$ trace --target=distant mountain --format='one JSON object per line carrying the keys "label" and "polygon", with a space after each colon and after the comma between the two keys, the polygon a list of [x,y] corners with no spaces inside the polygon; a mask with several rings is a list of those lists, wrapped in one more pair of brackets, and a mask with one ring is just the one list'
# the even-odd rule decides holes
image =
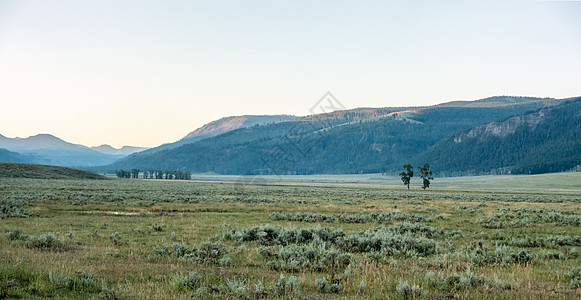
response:
{"label": "distant mountain", "polygon": [[123,148],[118,149],[106,144],[98,146],[90,148],[101,153],[113,155],[122,155],[126,156],[131,154],[149,149],[149,148],[142,147],[126,146],[121,147]]}
{"label": "distant mountain", "polygon": [[43,164],[59,166],[67,166],[82,167],[95,166],[109,164],[125,156],[123,155],[114,155],[106,154],[96,151],[85,146],[69,143],[59,138],[49,134],[40,134],[26,138],[7,138],[0,135],[0,147],[10,151],[15,152],[27,158],[25,162],[39,164]]}
{"label": "distant mountain", "polygon": [[488,123],[454,135],[445,139],[418,157],[416,161],[429,161],[435,169],[451,174],[471,173],[475,174],[492,172],[497,173],[524,173],[528,174],[567,171],[581,164],[581,97],[573,99],[559,106],[541,108],[536,111],[507,118],[503,120]]}
{"label": "distant mountain", "polygon": [[18,153],[9,151],[5,149],[0,148],[0,162],[24,163],[32,161],[33,160],[29,157],[25,156]]}
{"label": "distant mountain", "polygon": [[334,112],[256,126],[242,128],[159,152],[146,151],[129,156],[113,164],[95,169],[101,172],[112,172],[117,169],[168,170],[182,170],[200,173],[207,172],[226,174],[297,174],[399,172],[402,164],[413,161],[433,146],[449,137],[477,126],[542,108],[558,105],[567,100],[559,99],[502,96],[468,102],[460,101],[425,107],[375,108],[361,108]]}
{"label": "distant mountain", "polygon": [[298,117],[289,115],[245,115],[241,116],[235,116],[225,117],[215,121],[213,121],[191,132],[177,142],[166,144],[147,150],[147,153],[157,152],[163,150],[172,149],[186,144],[190,144],[208,138],[212,137],[231,131],[238,129],[278,122],[280,122],[299,119]]}
{"label": "distant mountain", "polygon": [[49,134],[38,134],[38,135],[27,137],[29,138],[7,138],[1,135],[0,136],[0,147],[6,148],[18,152],[33,151],[37,149],[48,149],[71,150],[77,150],[81,148],[89,149],[87,147],[79,145],[72,144],[65,141],[59,138]]}

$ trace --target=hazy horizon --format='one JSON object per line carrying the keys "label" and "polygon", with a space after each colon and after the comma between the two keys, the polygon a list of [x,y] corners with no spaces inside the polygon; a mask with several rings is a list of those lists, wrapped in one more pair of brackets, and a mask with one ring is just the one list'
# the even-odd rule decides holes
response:
{"label": "hazy horizon", "polygon": [[448,1],[405,3],[377,1],[292,2],[176,1],[163,3],[150,1],[101,1],[92,3],[72,1],[0,1],[0,98],[4,104],[0,119],[0,134],[13,138],[48,133],[72,143],[94,146],[108,144],[118,148],[124,145],[151,147],[176,141],[202,125],[226,116],[270,114],[308,115],[310,107],[330,90],[346,108],[429,105],[458,100],[474,100],[499,95],[563,98],[581,96],[581,19],[581,2],[563,1],[460,2]]}

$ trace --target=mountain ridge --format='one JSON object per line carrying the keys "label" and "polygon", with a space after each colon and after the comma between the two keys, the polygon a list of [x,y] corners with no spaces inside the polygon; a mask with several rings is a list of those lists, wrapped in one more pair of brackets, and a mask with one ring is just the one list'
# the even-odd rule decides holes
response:
{"label": "mountain ridge", "polygon": [[149,148],[145,147],[129,146],[123,146],[120,148],[115,148],[110,145],[106,144],[102,144],[104,145],[89,147],[94,150],[105,154],[118,155],[128,155],[149,149]]}
{"label": "mountain ridge", "polygon": [[148,153],[171,149],[187,144],[196,142],[204,139],[209,138],[238,129],[245,128],[257,125],[263,125],[268,123],[281,122],[298,119],[299,117],[288,115],[243,115],[239,116],[234,116],[224,117],[205,124],[189,133],[181,139],[175,142],[165,144],[145,150]]}
{"label": "mountain ridge", "polygon": [[[17,137],[13,138],[8,138],[3,135],[0,139],[0,148],[19,154],[19,162],[24,163],[40,164],[70,167],[88,167],[109,164],[127,155],[114,155],[99,152],[86,146],[67,142],[51,134],[42,133],[24,138]],[[11,154],[12,158],[15,155]]]}
{"label": "mountain ridge", "polygon": [[278,172],[267,166],[265,161],[277,155],[277,148],[286,147],[284,155],[298,159],[289,167],[282,168],[281,174],[322,174],[396,172],[403,164],[449,136],[476,126],[544,107],[549,107],[563,103],[567,99],[506,97],[491,97],[470,103],[459,102],[420,107],[376,108],[359,108],[303,117],[290,121],[233,130],[223,134],[156,153],[137,153],[108,166],[100,167],[99,171],[111,171],[118,168],[185,170],[201,173],[238,174],[270,174]]}

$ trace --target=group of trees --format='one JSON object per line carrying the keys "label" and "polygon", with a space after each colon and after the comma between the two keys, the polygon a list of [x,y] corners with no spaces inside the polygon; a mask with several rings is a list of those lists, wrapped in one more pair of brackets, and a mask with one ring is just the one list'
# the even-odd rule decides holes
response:
{"label": "group of trees", "polygon": [[143,178],[146,179],[168,179],[173,180],[171,179],[180,180],[191,180],[191,172],[187,171],[186,172],[178,171],[173,171],[151,170],[149,171],[145,171],[144,174]]}
{"label": "group of trees", "polygon": [[116,170],[116,176],[119,178],[138,178],[140,170],[138,169],[133,169],[131,170]]}
{"label": "group of trees", "polygon": [[[143,179],[165,179],[186,180],[191,180],[191,174],[189,171],[185,172],[179,171],[173,171],[152,170],[148,171],[143,171]],[[131,170],[116,170],[117,177],[122,178],[139,178],[140,169],[133,169]]]}
{"label": "group of trees", "polygon": [[[432,174],[432,170],[430,170],[430,166],[427,163],[422,166],[417,167],[418,171],[420,172],[420,176],[422,179],[423,184],[422,187],[424,190],[430,186],[430,180],[433,180]],[[403,183],[410,189],[410,185],[411,179],[414,175],[414,170],[412,164],[405,164],[403,167],[404,171],[399,174]]]}

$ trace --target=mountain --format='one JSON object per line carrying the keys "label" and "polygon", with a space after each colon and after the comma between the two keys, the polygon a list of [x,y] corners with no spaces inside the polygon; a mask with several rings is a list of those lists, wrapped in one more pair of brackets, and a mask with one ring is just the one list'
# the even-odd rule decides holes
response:
{"label": "mountain", "polygon": [[113,155],[121,155],[126,156],[131,154],[149,149],[149,148],[142,147],[126,146],[121,147],[123,148],[118,149],[106,144],[98,146],[90,148],[101,153]]}
{"label": "mountain", "polygon": [[1,135],[0,136],[0,147],[6,148],[18,152],[33,151],[37,149],[72,150],[76,150],[80,148],[88,148],[86,147],[69,143],[61,139],[49,134],[38,134],[38,135],[27,137],[29,138],[7,138]]}
{"label": "mountain", "polygon": [[85,167],[109,164],[125,156],[123,155],[114,155],[106,154],[96,151],[85,146],[69,143],[59,138],[49,134],[39,134],[26,138],[7,138],[0,135],[0,147],[10,151],[15,152],[27,158],[25,162],[37,164],[43,164],[59,166],[66,166]]}
{"label": "mountain", "polygon": [[0,161],[2,162],[23,163],[30,162],[31,158],[20,154],[15,152],[12,152],[2,148],[0,148]]}
{"label": "mountain", "polygon": [[95,169],[101,172],[113,172],[118,169],[167,170],[185,170],[199,173],[208,172],[224,174],[318,174],[387,172],[397,173],[403,164],[412,161],[433,146],[455,134],[469,130],[477,126],[542,108],[552,107],[568,100],[559,99],[502,96],[468,102],[460,101],[425,107],[377,108],[361,108],[341,111],[238,129],[174,148],[156,152],[145,151],[131,155],[113,164]]}
{"label": "mountain", "polygon": [[529,174],[568,171],[581,163],[581,98],[576,98],[558,106],[542,108],[530,113],[515,116],[478,126],[445,139],[418,157],[416,161],[430,161],[433,168],[451,174],[471,173],[475,174],[492,172],[497,173]]}
{"label": "mountain", "polygon": [[171,149],[187,144],[194,143],[201,140],[212,137],[231,131],[238,129],[278,122],[280,122],[299,119],[298,117],[289,115],[244,115],[242,116],[235,116],[225,117],[211,122],[191,132],[177,142],[166,144],[147,150],[148,153]]}
{"label": "mountain", "polygon": [[272,123],[297,119],[299,117],[287,115],[245,115],[239,116],[226,117],[209,123],[199,128],[185,136],[182,140],[198,140],[219,135],[236,129]]}

